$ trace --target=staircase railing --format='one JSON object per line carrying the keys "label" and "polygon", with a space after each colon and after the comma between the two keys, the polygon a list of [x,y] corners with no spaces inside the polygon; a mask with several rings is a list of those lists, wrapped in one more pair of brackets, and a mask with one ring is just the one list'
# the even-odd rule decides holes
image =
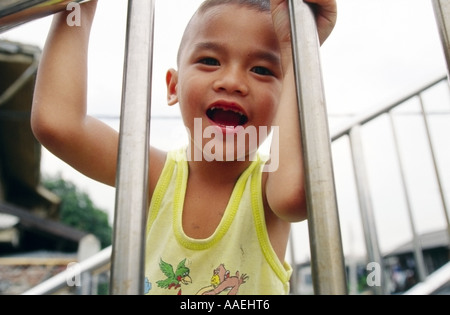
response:
{"label": "staircase railing", "polygon": [[[349,138],[353,137],[352,144],[355,148],[352,148],[353,156],[358,158],[359,162],[355,159],[356,163],[364,165],[364,154],[362,148],[355,139],[355,129],[359,131],[367,124],[373,122],[379,118],[392,115],[393,111],[413,99],[419,99],[424,94],[437,87],[442,86],[448,90],[447,77],[441,77],[423,87],[412,92],[395,102],[386,106],[381,107],[354,120],[332,134],[331,137],[333,143],[345,137]],[[110,256],[112,248],[108,247],[100,253],[92,257],[81,263],[78,269],[71,269],[65,271],[53,279],[51,279],[24,293],[27,294],[50,294],[67,285],[67,279],[72,279],[76,276],[76,272],[89,273],[97,273],[97,268],[103,268],[111,262]],[[367,261],[372,262],[379,262],[382,267],[382,255],[378,242],[378,237],[374,223],[373,214],[367,213],[371,209],[371,196],[367,178],[364,180],[358,180],[356,185],[363,186],[358,189],[358,197],[361,205],[360,209],[362,218],[366,221],[363,224],[366,232],[365,236],[366,240],[366,247],[368,255]],[[384,287],[375,287],[375,293],[384,294],[388,293],[389,280],[385,279]],[[414,241],[414,253],[421,251],[421,247],[417,240]],[[366,170],[361,165],[354,167],[355,171]],[[419,264],[424,265],[422,258],[416,254],[417,260]],[[411,225],[416,238],[418,235],[415,225]],[[427,280],[431,275],[426,274],[422,280]],[[425,115],[434,114],[425,111]],[[424,115],[417,111],[416,115]],[[450,112],[440,114],[450,115]],[[410,197],[405,194],[405,198]]]}
{"label": "staircase railing", "polygon": [[[418,117],[422,119],[427,144],[430,154],[436,182],[439,189],[439,195],[450,245],[450,223],[445,191],[443,185],[442,176],[436,156],[437,155],[430,129],[429,116],[433,114],[450,115],[450,111],[446,111],[435,113],[426,110],[423,95],[438,87],[447,91],[447,99],[450,99],[450,92],[446,75],[388,105],[365,114],[349,123],[344,127],[335,132],[332,136],[333,143],[346,137],[351,153],[353,169],[364,235],[367,254],[367,262],[376,262],[381,269],[382,285],[372,287],[375,294],[389,294],[390,280],[388,276],[390,271],[385,269],[385,264],[379,244],[379,240],[374,213],[372,193],[368,176],[367,159],[364,148],[362,136],[362,131],[366,125],[372,124],[381,119],[388,118],[389,123],[386,128],[390,128],[392,138],[383,141],[393,140],[394,154],[398,168],[403,190],[403,197],[406,207],[410,230],[412,235],[413,251],[418,281],[422,282],[429,276],[424,259],[420,238],[412,207],[412,197],[408,189],[408,183],[405,172],[405,164],[398,136],[398,129],[395,118],[404,115]],[[403,113],[397,111],[403,106],[409,105],[413,101],[417,101],[419,111]],[[385,182],[386,189],[391,189],[390,183]],[[416,124],[412,128],[416,130],[421,127]],[[379,126],[376,133],[383,134]],[[416,155],[416,159],[426,159]],[[396,175],[390,173],[391,177]]]}
{"label": "staircase railing", "polygon": [[[80,263],[83,272],[91,272],[101,265],[111,262],[111,294],[139,294],[143,293],[144,225],[144,216],[148,201],[145,197],[147,189],[147,180],[143,174],[147,174],[149,123],[149,119],[142,119],[143,113],[150,113],[150,91],[146,89],[151,81],[151,70],[154,2],[150,0],[129,0],[129,6],[127,30],[127,51],[125,72],[126,78],[123,91],[121,130],[127,130],[122,133],[120,141],[117,185],[114,246],[101,252],[101,256],[97,256]],[[317,35],[315,31],[314,16],[311,8],[302,1],[289,0],[291,16],[294,53],[294,62],[304,154],[308,213],[308,224],[310,237],[314,288],[316,294],[347,294],[343,254],[332,166],[331,143],[328,128],[326,109],[321,76]],[[349,136],[351,144],[364,229],[366,233],[366,244],[370,261],[379,262],[383,267],[370,201],[370,193],[366,185],[364,157],[361,151],[361,141],[359,131],[362,125],[383,114],[391,115],[391,110],[413,97],[421,98],[424,88],[402,100],[364,117],[331,137],[332,141],[344,136]],[[442,19],[442,37],[448,48],[448,2],[435,0],[436,15]],[[44,294],[67,282],[67,276],[75,276],[68,271],[57,279],[53,279],[24,294]],[[418,247],[414,222],[410,221],[415,245],[415,255],[422,279],[426,272]],[[386,293],[385,287],[374,290],[380,294]],[[425,88],[429,88],[446,79],[440,79]],[[60,9],[53,9],[44,13],[49,15]],[[126,153],[131,151],[135,152],[130,160]],[[129,208],[137,209],[130,215]],[[65,1],[52,1],[51,3],[65,3]],[[15,13],[25,13],[25,9],[19,10]],[[0,16],[6,22],[9,16]],[[326,267],[319,262],[328,261]],[[444,205],[446,197],[441,193]],[[20,21],[20,14],[15,20]],[[142,60],[147,60],[143,67]],[[427,115],[423,113],[425,121]]]}

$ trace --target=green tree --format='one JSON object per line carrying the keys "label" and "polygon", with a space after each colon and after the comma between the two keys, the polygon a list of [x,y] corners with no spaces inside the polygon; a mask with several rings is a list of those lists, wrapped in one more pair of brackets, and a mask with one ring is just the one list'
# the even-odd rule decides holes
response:
{"label": "green tree", "polygon": [[60,213],[60,218],[61,222],[77,229],[93,234],[99,239],[102,249],[112,244],[112,228],[108,220],[108,216],[106,212],[100,209],[95,206],[87,193],[80,190],[73,182],[63,179],[60,174],[54,177],[46,177],[43,181],[44,186],[61,198]]}

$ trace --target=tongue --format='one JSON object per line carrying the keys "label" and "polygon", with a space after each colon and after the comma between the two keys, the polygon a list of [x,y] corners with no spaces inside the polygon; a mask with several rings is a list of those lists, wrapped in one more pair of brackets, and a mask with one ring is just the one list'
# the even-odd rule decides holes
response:
{"label": "tongue", "polygon": [[226,111],[221,109],[218,109],[214,110],[211,117],[213,121],[219,125],[226,126],[231,126],[235,127],[239,125],[241,120],[241,115],[233,111]]}

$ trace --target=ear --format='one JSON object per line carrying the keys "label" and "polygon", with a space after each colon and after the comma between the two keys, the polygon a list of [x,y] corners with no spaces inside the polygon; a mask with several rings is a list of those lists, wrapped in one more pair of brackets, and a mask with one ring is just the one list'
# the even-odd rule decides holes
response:
{"label": "ear", "polygon": [[168,105],[173,105],[177,103],[178,101],[177,89],[178,81],[178,72],[174,69],[169,69],[166,74],[167,97]]}

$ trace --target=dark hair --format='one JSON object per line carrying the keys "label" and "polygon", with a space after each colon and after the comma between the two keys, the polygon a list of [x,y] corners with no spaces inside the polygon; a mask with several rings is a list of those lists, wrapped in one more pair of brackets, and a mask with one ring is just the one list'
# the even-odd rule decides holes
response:
{"label": "dark hair", "polygon": [[181,51],[184,45],[184,40],[186,31],[189,27],[192,20],[197,14],[206,12],[209,9],[216,6],[223,5],[234,4],[247,7],[251,9],[254,9],[261,12],[266,12],[270,11],[270,0],[204,0],[197,10],[193,15],[186,28],[183,35],[178,52],[177,59],[177,63],[179,63]]}

